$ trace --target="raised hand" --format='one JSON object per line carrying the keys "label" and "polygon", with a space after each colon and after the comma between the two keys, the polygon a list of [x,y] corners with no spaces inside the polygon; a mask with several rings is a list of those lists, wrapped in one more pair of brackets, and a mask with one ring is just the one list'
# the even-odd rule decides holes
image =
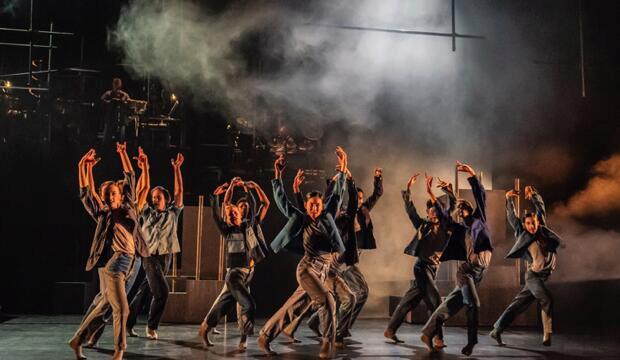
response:
{"label": "raised hand", "polygon": [[374,173],[374,177],[382,177],[382,168],[377,167],[376,169],[375,167]]}
{"label": "raised hand", "polygon": [[432,194],[432,190],[433,178],[432,176],[428,176],[425,172],[426,187],[427,193]]}
{"label": "raised hand", "polygon": [[345,172],[348,167],[348,157],[345,151],[339,146],[337,146],[336,149],[335,153],[338,159],[338,165],[339,171],[344,172]]}
{"label": "raised hand", "polygon": [[139,168],[144,171],[144,170],[148,169],[148,156],[146,155],[141,147],[138,147],[138,155],[137,157],[133,157],[134,160],[136,160]]}
{"label": "raised hand", "polygon": [[516,190],[512,189],[512,190],[507,191],[505,195],[507,200],[509,200],[511,198],[515,198],[519,196],[518,192]]}
{"label": "raised hand", "polygon": [[352,179],[352,175],[349,169],[347,167],[346,172],[346,178],[347,180],[351,180]]}
{"label": "raised hand", "polygon": [[121,154],[125,152],[126,152],[126,142],[117,142],[116,145],[117,148],[116,149],[117,153]]}
{"label": "raised hand", "polygon": [[284,170],[285,166],[285,162],[284,155],[280,154],[276,159],[274,163],[274,167],[275,177],[277,179],[281,178],[283,170]]}
{"label": "raised hand", "polygon": [[524,195],[527,200],[531,200],[534,193],[537,193],[537,190],[532,186],[529,185],[524,188]]}
{"label": "raised hand", "polygon": [[293,189],[295,193],[300,192],[300,187],[303,183],[305,179],[304,172],[302,169],[298,169],[295,177],[293,183]]}
{"label": "raised hand", "polygon": [[411,186],[415,184],[417,180],[417,178],[420,174],[418,173],[412,176],[411,176],[407,183],[407,189],[409,190]]}
{"label": "raised hand", "polygon": [[176,159],[171,159],[171,163],[174,169],[175,168],[180,168],[184,161],[184,157],[182,153],[178,153]]}
{"label": "raised hand", "polygon": [[470,165],[466,164],[463,163],[457,160],[456,162],[457,170],[457,171],[462,172],[468,173],[470,176],[474,176],[477,174],[476,173],[472,167]]}
{"label": "raised hand", "polygon": [[258,185],[253,181],[245,181],[244,184],[248,189],[255,189]]}
{"label": "raised hand", "polygon": [[224,193],[225,193],[228,188],[228,183],[224,183],[216,188],[213,193],[214,195],[218,196]]}

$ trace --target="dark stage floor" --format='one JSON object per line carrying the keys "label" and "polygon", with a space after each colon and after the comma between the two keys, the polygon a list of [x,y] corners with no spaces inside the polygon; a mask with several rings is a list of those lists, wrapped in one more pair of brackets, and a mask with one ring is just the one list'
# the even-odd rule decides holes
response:
{"label": "dark stage floor", "polygon": [[[472,358],[490,359],[620,359],[620,345],[610,336],[600,341],[602,334],[582,335],[571,335],[555,334],[552,347],[546,348],[540,345],[541,335],[535,331],[510,331],[505,334],[504,341],[511,344],[507,347],[498,347],[486,336],[488,330],[484,329],[479,343]],[[79,323],[80,316],[22,316],[0,324],[0,359],[73,359],[72,352],[66,343]],[[256,345],[255,337],[250,339],[247,353],[241,354],[235,352],[239,334],[232,323],[225,328],[220,326],[221,330],[227,330],[227,338],[224,334],[214,336],[215,347],[205,350],[199,345],[196,336],[198,325],[163,325],[160,329],[160,341],[148,341],[143,338],[129,338],[126,359],[178,359],[265,358]],[[441,353],[430,356],[418,340],[420,326],[404,325],[399,334],[406,344],[396,345],[385,342],[382,333],[387,320],[359,320],[356,325],[353,338],[346,349],[339,352],[336,358],[407,359],[423,358],[444,359],[462,358],[460,350],[465,340],[465,331],[461,328],[447,328],[446,333],[447,348]],[[298,336],[303,343],[293,345],[284,343],[285,337],[278,338],[273,344],[274,350],[279,351],[279,356],[273,358],[306,359],[317,358],[319,347],[316,339],[308,337],[311,333],[303,326]],[[84,349],[88,359],[109,359],[112,348],[110,330],[106,330],[98,349]]]}

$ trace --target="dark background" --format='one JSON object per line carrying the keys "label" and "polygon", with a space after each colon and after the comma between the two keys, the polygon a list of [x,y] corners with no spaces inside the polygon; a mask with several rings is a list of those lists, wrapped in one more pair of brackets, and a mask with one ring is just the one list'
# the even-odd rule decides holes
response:
{"label": "dark background", "polygon": [[[569,149],[573,158],[571,171],[561,182],[540,188],[549,203],[561,201],[585,186],[595,163],[612,155],[620,149],[619,101],[620,89],[620,32],[617,19],[619,7],[616,1],[583,1],[585,64],[588,94],[584,99],[580,94],[578,1],[525,1],[503,2],[487,1],[469,6],[482,13],[500,11],[511,16],[533,47],[545,55],[535,60],[552,75],[555,96],[548,106],[536,110],[519,126],[507,126],[501,121],[511,109],[496,109],[497,122],[490,129],[496,188],[508,188],[514,173],[528,167],[528,148],[543,140]],[[58,281],[88,281],[92,275],[83,271],[94,227],[78,200],[76,165],[79,159],[93,144],[86,141],[74,141],[62,130],[55,130],[51,140],[44,140],[45,126],[35,126],[3,138],[0,148],[0,187],[3,199],[0,218],[0,305],[5,313],[51,313],[51,299],[54,283]],[[253,149],[249,136],[236,134],[224,115],[215,104],[195,106],[190,101],[182,103],[180,112],[185,120],[186,141],[183,148],[145,147],[154,166],[150,177],[160,184],[172,189],[172,175],[167,160],[182,150],[187,160],[183,167],[186,204],[193,205],[198,194],[208,194],[219,183],[235,175],[256,179],[269,193],[273,157],[269,152]],[[99,74],[89,77],[86,93],[93,101],[107,88],[111,77],[118,76],[125,79],[125,88],[137,99],[144,93],[144,81],[127,73],[121,65],[124,57],[116,50],[110,50],[107,41],[108,30],[117,22],[123,1],[41,1],[35,1],[34,28],[47,28],[52,20],[56,29],[73,32],[78,35],[57,40],[60,50],[55,51],[53,68],[62,68],[74,66],[100,70]],[[258,266],[255,284],[259,315],[269,315],[295,285],[293,269],[298,259],[286,254],[278,254]],[[0,27],[27,27],[28,1],[3,1],[0,16]],[[0,74],[23,70],[27,60],[24,49],[0,47]],[[120,164],[113,151],[96,146],[104,161],[95,171],[99,180],[119,174]],[[331,144],[345,132],[368,136],[375,131],[373,127],[354,129],[337,121],[329,125],[324,144]],[[617,231],[619,226],[616,212],[593,218],[580,219],[583,223]],[[273,207],[265,227],[267,239],[272,239],[284,220]],[[202,3],[209,12],[216,14],[244,1],[222,2]],[[378,106],[388,120],[395,112],[388,94]],[[308,166],[323,167],[320,151],[300,160]],[[256,62],[262,56],[259,48],[244,48],[244,55]],[[14,34],[0,33],[1,41],[28,41],[27,36],[18,37]],[[509,150],[526,159],[512,162],[499,155]],[[531,182],[544,182],[542,177],[548,175],[528,172]],[[97,111],[93,112],[85,121],[96,121]],[[547,128],[544,138],[535,134],[543,127]],[[522,144],[521,149],[507,148],[516,142]],[[490,59],[483,66],[500,66]],[[59,74],[53,81],[65,83]]]}

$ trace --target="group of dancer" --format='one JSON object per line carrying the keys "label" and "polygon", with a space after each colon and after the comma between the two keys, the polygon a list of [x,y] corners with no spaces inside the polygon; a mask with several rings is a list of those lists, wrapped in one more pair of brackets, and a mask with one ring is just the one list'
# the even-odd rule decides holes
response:
{"label": "group of dancer", "polygon": [[[250,290],[255,265],[272,253],[286,250],[303,255],[296,269],[298,287],[258,333],[258,347],[268,355],[276,355],[269,344],[282,332],[296,343],[295,333],[304,318],[309,315],[308,325],[321,340],[319,358],[329,358],[351,335],[351,330],[368,297],[368,285],[358,265],[362,250],[377,249],[370,212],[383,193],[382,168],[375,169],[373,194],[366,199],[363,190],[357,187],[348,166],[348,155],[338,146],[335,153],[337,159],[336,174],[327,181],[325,191],[314,190],[302,195],[301,190],[306,175],[299,169],[293,182],[294,203],[287,197],[282,178],[286,163],[281,155],[274,162],[273,201],[288,221],[268,246],[260,226],[270,207],[270,199],[257,183],[237,177],[215,188],[211,201],[214,220],[224,239],[226,274],[224,286],[202,323],[198,335],[205,348],[213,345],[210,336],[221,319],[235,307],[241,336],[238,349],[245,351],[248,336],[253,335],[256,306]],[[101,287],[70,344],[78,359],[85,359],[82,349],[83,343],[94,346],[111,314],[114,326],[115,359],[122,359],[126,345],[127,319],[131,318],[129,334],[134,335],[135,317],[150,290],[152,297],[146,332],[147,339],[158,339],[157,329],[168,297],[168,288],[164,275],[169,267],[171,255],[180,251],[177,235],[177,222],[183,207],[182,154],[172,161],[175,179],[174,199],[164,187],[150,188],[148,156],[140,149],[135,159],[141,172],[137,185],[125,144],[117,143],[117,150],[124,169],[124,181],[105,181],[97,192],[91,171],[99,160],[92,148],[81,160],[78,167],[81,200],[97,225],[86,270],[97,268]],[[433,177],[426,175],[426,219],[419,215],[411,199],[412,188],[420,174],[411,177],[402,193],[406,212],[417,233],[405,249],[406,254],[417,257],[413,270],[415,280],[393,313],[384,335],[396,343],[403,342],[395,335],[407,315],[423,300],[432,314],[422,329],[421,340],[431,352],[444,348],[443,324],[465,306],[467,315],[467,344],[462,350],[463,355],[471,355],[477,342],[480,301],[476,289],[490,265],[493,249],[485,208],[485,191],[471,166],[457,162],[457,171],[467,173],[476,205],[464,199],[457,199],[450,184],[438,178],[437,186],[445,193],[445,201],[440,201],[433,192]],[[533,201],[536,211],[519,219],[513,201],[519,194],[513,190],[506,194],[507,219],[515,231],[516,243],[506,257],[526,259],[528,266],[524,288],[502,314],[489,335],[499,344],[503,346],[501,335],[519,313],[523,312],[535,299],[541,304],[545,345],[551,345],[552,321],[552,297],[545,283],[555,266],[559,237],[546,226],[544,201],[534,187],[526,186],[525,197]],[[459,260],[455,289],[442,300],[434,280],[441,262]],[[136,281],[142,270],[145,276],[143,281]],[[150,190],[152,205],[146,205]]]}

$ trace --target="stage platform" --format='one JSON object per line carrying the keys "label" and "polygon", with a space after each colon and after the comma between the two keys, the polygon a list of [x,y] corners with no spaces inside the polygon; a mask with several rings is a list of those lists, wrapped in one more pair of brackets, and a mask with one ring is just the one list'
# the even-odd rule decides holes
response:
{"label": "stage platform", "polygon": [[[505,332],[504,339],[508,347],[497,347],[487,335],[488,328],[480,331],[480,342],[471,358],[489,359],[620,359],[620,343],[616,332],[592,334],[556,334],[553,339],[553,347],[542,347],[540,331],[521,329]],[[251,337],[247,351],[241,354],[236,351],[239,334],[233,322],[227,326],[219,325],[222,335],[213,336],[215,346],[206,350],[199,344],[196,336],[198,325],[171,325],[163,324],[160,328],[160,340],[150,342],[144,338],[129,338],[126,359],[207,359],[242,358],[267,359],[256,346],[256,337]],[[80,316],[22,316],[0,323],[0,360],[24,359],[74,359],[73,354],[67,343],[80,321]],[[419,340],[420,326],[404,324],[398,334],[406,343],[397,345],[386,342],[382,335],[387,319],[360,319],[357,324],[347,348],[338,352],[336,359],[353,359],[357,358],[380,359],[461,359],[460,350],[466,339],[465,329],[458,327],[446,328],[446,341],[448,346],[443,352],[430,356]],[[316,359],[319,349],[318,342],[306,327],[302,326],[297,336],[302,342],[298,344],[286,344],[284,335],[273,341],[273,349],[279,353],[272,359]],[[109,359],[112,352],[110,325],[96,349],[85,349],[86,356],[92,360]],[[257,333],[264,321],[260,320],[257,327]],[[145,326],[141,322],[139,328],[141,334]]]}

